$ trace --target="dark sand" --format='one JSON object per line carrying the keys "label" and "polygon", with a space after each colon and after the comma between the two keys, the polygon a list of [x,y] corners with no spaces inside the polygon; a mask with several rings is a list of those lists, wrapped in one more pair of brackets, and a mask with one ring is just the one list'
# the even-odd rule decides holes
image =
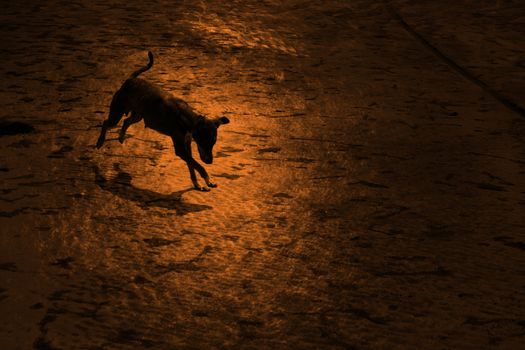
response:
{"label": "dark sand", "polygon": [[[518,105],[525,103],[525,4],[521,1],[392,1],[410,28],[405,28],[381,1],[90,1],[2,2],[1,18],[0,240],[0,349],[205,349],[209,348],[282,349],[519,349],[525,341],[525,117],[496,99],[495,94]],[[147,62],[147,50],[155,52],[156,64],[144,76],[211,116],[227,115],[233,123],[220,128],[215,163],[207,168],[220,186],[208,193],[193,191],[185,164],[175,156],[169,139],[138,124],[131,127],[124,145],[119,144],[115,128],[101,151],[93,148],[113,93],[133,70]],[[414,33],[419,34],[469,75],[470,80],[428,48]],[[7,122],[23,122],[30,128],[7,133]]]}

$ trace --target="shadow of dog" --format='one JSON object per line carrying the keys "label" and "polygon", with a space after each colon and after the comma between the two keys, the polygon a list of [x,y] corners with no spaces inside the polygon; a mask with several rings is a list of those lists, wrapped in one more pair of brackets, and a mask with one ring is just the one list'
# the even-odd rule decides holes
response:
{"label": "shadow of dog", "polygon": [[105,178],[98,167],[94,164],[93,169],[95,176],[95,183],[102,189],[120,197],[126,200],[137,202],[139,206],[145,209],[152,207],[159,207],[177,211],[176,215],[181,216],[191,212],[197,212],[212,209],[210,205],[195,204],[182,201],[182,195],[187,192],[195,189],[191,188],[167,194],[161,194],[147,189],[143,189],[133,186],[131,182],[133,176],[121,170],[116,165],[115,169],[118,171],[117,175],[110,179]]}

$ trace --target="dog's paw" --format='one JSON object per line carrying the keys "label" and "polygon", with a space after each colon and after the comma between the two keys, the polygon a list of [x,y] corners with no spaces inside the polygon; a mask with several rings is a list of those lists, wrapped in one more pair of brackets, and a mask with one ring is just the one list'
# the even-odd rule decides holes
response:
{"label": "dog's paw", "polygon": [[216,188],[217,186],[217,184],[211,181],[212,180],[208,177],[205,177],[204,179],[206,183],[207,186],[211,188]]}
{"label": "dog's paw", "polygon": [[210,191],[210,188],[206,186],[195,185],[194,188],[199,191],[203,192],[207,192]]}

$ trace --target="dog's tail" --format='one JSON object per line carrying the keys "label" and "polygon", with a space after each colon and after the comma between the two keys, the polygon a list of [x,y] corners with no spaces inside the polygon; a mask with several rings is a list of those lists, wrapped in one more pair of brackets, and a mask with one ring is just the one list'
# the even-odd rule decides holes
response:
{"label": "dog's tail", "polygon": [[148,64],[144,67],[137,70],[131,74],[129,78],[136,78],[142,73],[148,70],[152,67],[154,62],[153,57],[153,55],[151,51],[149,51],[148,54],[149,60]]}

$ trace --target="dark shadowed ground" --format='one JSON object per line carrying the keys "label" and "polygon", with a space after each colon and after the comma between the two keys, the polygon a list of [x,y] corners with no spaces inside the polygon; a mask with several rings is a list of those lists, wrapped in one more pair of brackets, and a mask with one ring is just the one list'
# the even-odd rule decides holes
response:
{"label": "dark shadowed ground", "polygon": [[[3,1],[1,13],[0,121],[0,344],[2,349],[204,349],[208,348],[283,349],[517,349],[525,343],[525,120],[519,109],[525,102],[525,4],[521,1],[392,1],[390,10],[383,1],[74,1]],[[221,127],[214,165],[206,166],[220,186],[208,193],[193,191],[185,164],[175,157],[169,138],[134,124],[122,146],[114,128],[102,150],[93,148],[113,94],[130,72],[146,63],[148,49],[155,53],[155,66],[143,75],[210,116],[226,115],[233,123]]]}

